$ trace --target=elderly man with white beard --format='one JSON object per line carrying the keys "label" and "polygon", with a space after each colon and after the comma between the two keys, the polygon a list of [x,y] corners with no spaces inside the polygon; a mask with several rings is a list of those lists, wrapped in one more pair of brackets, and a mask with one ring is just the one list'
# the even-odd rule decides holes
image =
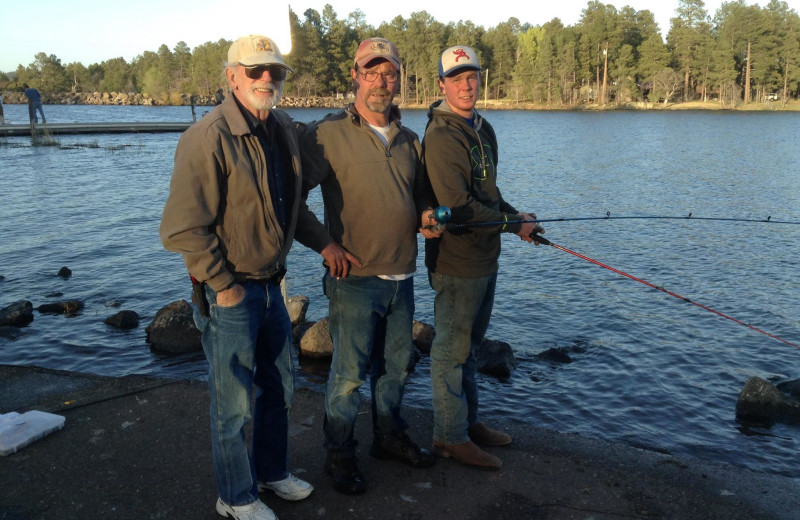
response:
{"label": "elderly man with white beard", "polygon": [[[182,254],[194,285],[194,320],[202,335],[202,346],[209,363],[210,418],[213,466],[219,494],[216,509],[220,515],[236,519],[271,520],[277,517],[259,498],[259,492],[272,492],[284,500],[300,500],[308,497],[314,487],[288,473],[288,415],[294,392],[291,325],[279,285],[286,270],[286,259],[294,238],[321,226],[303,201],[301,163],[295,124],[288,115],[276,109],[289,68],[273,40],[262,35],[250,35],[237,39],[229,49],[225,72],[232,94],[183,134],[176,149],[170,193],[163,212],[160,233],[165,249]],[[320,253],[330,266],[349,261],[340,246],[322,237],[323,242],[302,242]],[[245,424],[253,418],[251,451],[245,443]],[[253,384],[256,388],[254,410],[250,408]]]}

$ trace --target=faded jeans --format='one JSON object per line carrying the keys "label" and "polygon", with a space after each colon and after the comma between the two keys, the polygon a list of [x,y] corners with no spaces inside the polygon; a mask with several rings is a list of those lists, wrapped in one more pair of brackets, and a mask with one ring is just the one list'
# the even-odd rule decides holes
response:
{"label": "faded jeans", "polygon": [[46,119],[43,112],[43,107],[41,101],[35,102],[29,105],[29,113],[30,119],[35,123],[33,124],[38,124],[38,117],[37,113],[41,115],[43,123],[46,123]]}
{"label": "faded jeans", "polygon": [[[216,306],[216,292],[206,285],[205,290],[210,306],[210,317],[202,317],[195,308],[194,320],[202,335],[202,346],[209,363],[208,385],[211,405],[210,414],[213,466],[219,494],[225,503],[233,506],[246,505],[258,499],[257,482],[282,480],[288,476],[288,413],[292,402],[294,387],[294,371],[291,353],[292,334],[290,321],[279,285],[269,283],[247,282],[245,300],[232,307]],[[252,451],[248,452],[245,437],[245,425],[253,417]],[[256,398],[253,412],[250,406],[254,383],[256,388]]]}
{"label": "faded jeans", "polygon": [[475,352],[482,342],[489,324],[494,300],[497,273],[477,278],[456,277],[429,272],[429,281],[436,294],[434,301],[434,317],[436,334],[431,349],[431,372],[434,418],[433,439],[447,446],[469,442],[468,427],[478,421],[478,389],[476,381],[477,362]]}
{"label": "faded jeans", "polygon": [[413,277],[400,281],[389,281],[373,276],[363,277],[353,276],[337,279],[326,273],[322,283],[329,300],[329,324],[334,350],[327,384],[325,400],[326,413],[324,425],[325,447],[344,456],[354,456],[356,443],[353,432],[360,404],[359,388],[365,383],[367,365],[370,365],[370,383],[372,398],[373,434],[380,435],[406,430],[408,425],[400,416],[401,403],[412,352],[412,322],[414,310]]}

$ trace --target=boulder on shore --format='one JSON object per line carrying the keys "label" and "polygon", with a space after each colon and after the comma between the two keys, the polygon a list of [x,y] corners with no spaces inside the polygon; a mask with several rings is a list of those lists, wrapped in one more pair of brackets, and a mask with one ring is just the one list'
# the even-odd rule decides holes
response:
{"label": "boulder on shore", "polygon": [[501,378],[509,377],[517,365],[512,348],[508,343],[500,341],[487,339],[485,338],[476,352],[477,362],[477,371],[481,373]]}
{"label": "boulder on shore", "polygon": [[434,327],[428,324],[414,320],[412,334],[414,344],[422,355],[429,356],[431,351],[432,343],[436,333]]}
{"label": "boulder on shore", "polygon": [[33,311],[33,307],[31,302],[26,300],[20,300],[0,310],[0,326],[5,326],[24,327],[34,320]]}
{"label": "boulder on shore", "polygon": [[748,380],[739,396],[736,407],[736,417],[743,422],[771,424],[788,419],[793,421],[800,420],[800,401],[786,395],[777,387],[764,379],[754,376]]}
{"label": "boulder on shore", "polygon": [[136,328],[139,324],[139,315],[135,311],[127,310],[123,310],[105,319],[104,323],[117,328],[125,330]]}
{"label": "boulder on shore", "polygon": [[202,349],[201,338],[201,333],[196,327],[193,320],[193,310],[190,304],[185,300],[179,300],[169,304],[158,311],[150,325],[145,329],[146,335],[146,341],[150,344],[152,349],[173,354],[181,354]]}
{"label": "boulder on shore", "polygon": [[287,299],[286,303],[286,307],[293,327],[298,325],[306,321],[306,315],[309,304],[308,296],[298,295],[297,296],[293,296]]}
{"label": "boulder on shore", "polygon": [[41,314],[60,314],[73,315],[84,308],[84,303],[79,300],[73,299],[71,300],[64,300],[52,303],[43,304],[36,308]]}
{"label": "boulder on shore", "polygon": [[301,355],[307,356],[313,358],[331,358],[333,351],[333,344],[331,336],[327,317],[317,322],[307,329],[300,339],[299,346]]}

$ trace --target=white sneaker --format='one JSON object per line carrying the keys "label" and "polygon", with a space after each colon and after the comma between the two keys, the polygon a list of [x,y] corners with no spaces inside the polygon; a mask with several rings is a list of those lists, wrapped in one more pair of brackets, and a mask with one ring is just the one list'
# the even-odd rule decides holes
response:
{"label": "white sneaker", "polygon": [[287,478],[279,481],[267,482],[258,482],[258,488],[259,492],[272,491],[279,497],[285,500],[292,501],[298,501],[304,499],[309,496],[314,489],[311,484],[296,477],[290,474]]}
{"label": "white sneaker", "polygon": [[224,503],[220,497],[216,504],[216,510],[222,517],[230,517],[236,520],[278,520],[274,512],[259,500],[243,506],[231,506]]}

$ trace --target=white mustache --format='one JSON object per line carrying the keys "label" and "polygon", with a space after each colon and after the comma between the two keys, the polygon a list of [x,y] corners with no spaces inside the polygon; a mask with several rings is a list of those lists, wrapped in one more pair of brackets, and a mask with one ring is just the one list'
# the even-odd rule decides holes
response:
{"label": "white mustache", "polygon": [[277,86],[272,82],[267,82],[263,84],[253,84],[250,89],[251,91],[262,90],[269,90],[273,93],[278,92]]}

